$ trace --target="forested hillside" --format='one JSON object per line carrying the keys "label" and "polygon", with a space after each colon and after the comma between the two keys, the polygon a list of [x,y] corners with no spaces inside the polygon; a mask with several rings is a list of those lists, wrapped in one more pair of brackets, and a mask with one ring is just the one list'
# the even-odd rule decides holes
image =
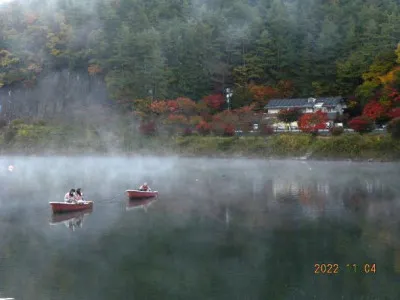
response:
{"label": "forested hillside", "polygon": [[400,39],[400,6],[398,0],[163,0],[22,0],[0,5],[0,103],[6,107],[8,97],[16,96],[20,112],[45,114],[46,107],[53,106],[48,112],[62,112],[68,101],[84,102],[87,97],[104,102],[125,103],[138,99],[174,99],[178,97],[187,97],[197,101],[210,94],[220,93],[227,87],[234,87],[232,102],[233,108],[243,106],[261,98],[264,105],[271,97],[314,96],[352,96],[353,106],[357,103],[365,104],[384,86],[396,87],[400,82],[395,50]]}

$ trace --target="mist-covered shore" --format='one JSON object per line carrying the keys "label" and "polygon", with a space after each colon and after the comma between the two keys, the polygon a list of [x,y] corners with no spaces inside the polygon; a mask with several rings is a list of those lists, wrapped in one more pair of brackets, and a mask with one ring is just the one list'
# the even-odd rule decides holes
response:
{"label": "mist-covered shore", "polygon": [[344,134],[340,136],[315,136],[308,134],[298,133],[275,134],[267,136],[254,135],[225,137],[221,136],[203,136],[195,134],[188,136],[177,135],[169,136],[164,135],[152,136],[143,136],[134,132],[97,132],[97,134],[89,133],[84,130],[69,130],[65,128],[48,128],[43,126],[32,131],[25,130],[19,130],[11,137],[4,131],[0,139],[0,155],[27,155],[70,156],[92,155],[101,156],[158,156],[201,157],[284,159],[341,160],[366,161],[400,161],[400,141],[392,138],[388,135],[372,135]]}

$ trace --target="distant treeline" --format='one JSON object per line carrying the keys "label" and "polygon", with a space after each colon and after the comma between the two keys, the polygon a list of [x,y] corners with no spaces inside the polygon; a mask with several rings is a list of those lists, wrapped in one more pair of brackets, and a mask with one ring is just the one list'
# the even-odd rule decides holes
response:
{"label": "distant treeline", "polygon": [[[186,97],[198,101],[211,94],[222,93],[226,87],[233,87],[232,108],[244,106],[256,101],[260,108],[271,98],[280,97],[339,95],[351,98],[352,108],[361,111],[363,105],[372,99],[384,101],[389,89],[398,89],[400,82],[399,61],[395,52],[400,36],[400,6],[397,0],[328,0],[202,0],[78,0],[31,0],[26,4],[16,1],[0,6],[0,89],[34,89],[45,75],[63,70],[80,74],[85,73],[105,83],[110,99],[125,103],[138,99],[172,99]],[[40,88],[45,91],[49,87],[45,85]]]}

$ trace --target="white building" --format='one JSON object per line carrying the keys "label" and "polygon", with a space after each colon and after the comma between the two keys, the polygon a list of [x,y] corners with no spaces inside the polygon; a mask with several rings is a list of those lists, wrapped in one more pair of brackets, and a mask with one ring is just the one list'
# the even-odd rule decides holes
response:
{"label": "white building", "polygon": [[346,106],[343,97],[322,97],[320,98],[304,98],[282,99],[271,99],[268,104],[264,107],[268,114],[271,115],[278,114],[280,110],[285,109],[291,109],[295,108],[300,109],[304,113],[312,113],[320,110],[324,112],[327,112],[329,117],[336,117],[336,114],[343,115],[343,110]]}

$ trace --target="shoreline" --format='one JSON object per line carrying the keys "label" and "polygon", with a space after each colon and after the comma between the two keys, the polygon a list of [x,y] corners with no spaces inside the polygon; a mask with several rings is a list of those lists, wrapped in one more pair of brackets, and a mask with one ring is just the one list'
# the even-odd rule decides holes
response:
{"label": "shoreline", "polygon": [[156,136],[152,137],[133,135],[122,137],[118,136],[114,139],[88,138],[71,138],[71,143],[66,147],[58,141],[46,136],[34,140],[18,136],[14,141],[7,143],[0,143],[0,156],[49,157],[80,157],[84,156],[101,157],[156,157],[241,159],[280,160],[321,161],[383,162],[400,162],[400,140],[393,139],[388,135],[363,135],[345,134],[338,136],[314,136],[303,134],[276,134],[267,136],[227,137],[209,135],[205,136],[194,135],[188,136]]}
{"label": "shoreline", "polygon": [[47,158],[56,157],[75,158],[79,157],[120,158],[120,157],[127,158],[137,158],[141,157],[146,158],[175,158],[177,159],[182,158],[187,159],[191,158],[200,159],[206,159],[249,160],[280,161],[318,162],[337,162],[360,163],[400,163],[400,159],[370,158],[357,158],[335,157],[327,157],[325,158],[309,156],[310,157],[288,156],[273,156],[251,155],[245,155],[221,153],[207,154],[209,155],[199,154],[168,153],[152,152],[148,153],[138,151],[136,152],[96,152],[94,151],[90,152],[86,151],[82,152],[46,152],[24,153],[17,153],[0,151],[0,157],[36,157]]}

